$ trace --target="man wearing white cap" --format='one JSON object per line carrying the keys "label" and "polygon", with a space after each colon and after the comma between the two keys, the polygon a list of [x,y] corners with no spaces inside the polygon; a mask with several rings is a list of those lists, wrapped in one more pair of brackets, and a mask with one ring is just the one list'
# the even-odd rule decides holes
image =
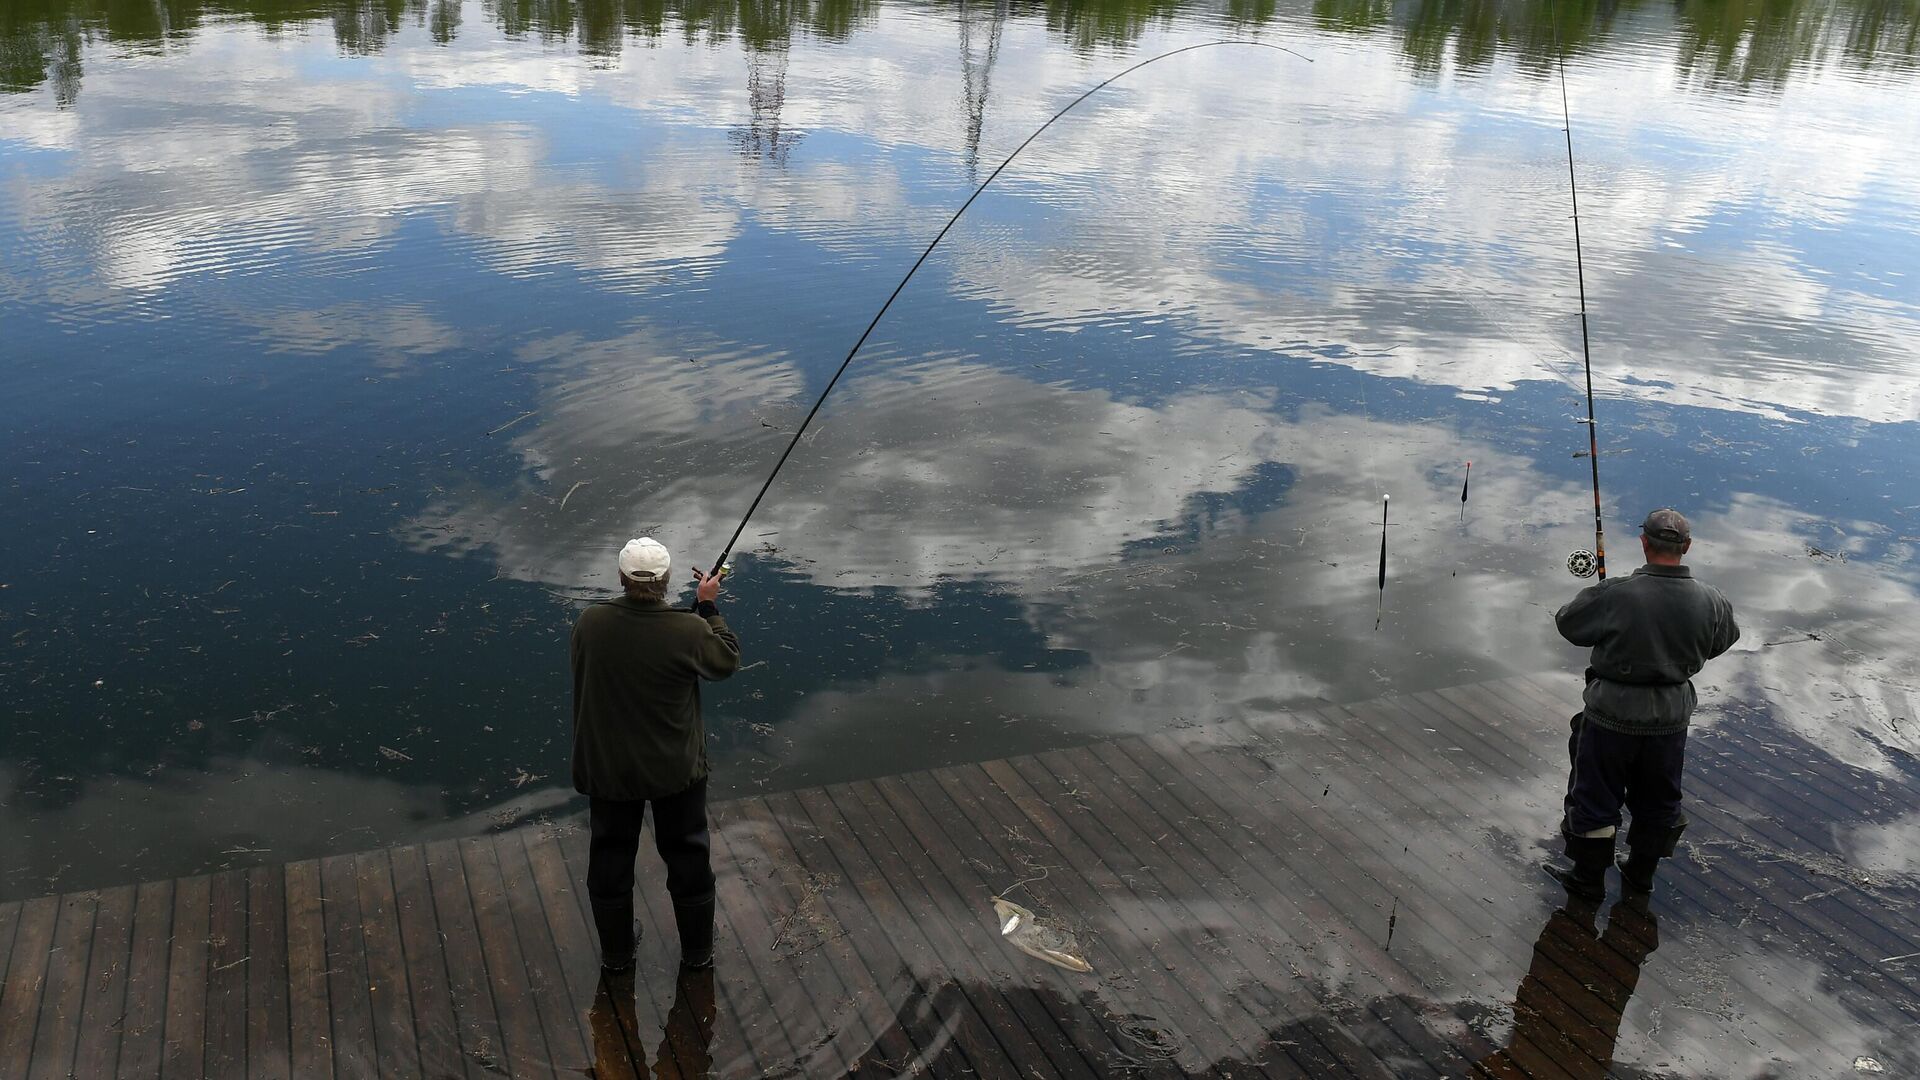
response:
{"label": "man wearing white cap", "polygon": [[576,789],[589,797],[591,842],[587,885],[606,970],[620,972],[633,966],[636,946],[633,899],[635,864],[644,811],[653,804],[656,847],[665,864],[684,966],[703,969],[713,963],[714,885],[706,816],[707,763],[699,681],[725,679],[739,667],[739,643],[716,609],[721,577],[694,571],[697,583],[695,611],[671,608],[665,602],[671,559],[667,549],[649,536],[629,541],[617,557],[624,595],[589,607],[577,620],[571,639],[574,714],[572,769]]}

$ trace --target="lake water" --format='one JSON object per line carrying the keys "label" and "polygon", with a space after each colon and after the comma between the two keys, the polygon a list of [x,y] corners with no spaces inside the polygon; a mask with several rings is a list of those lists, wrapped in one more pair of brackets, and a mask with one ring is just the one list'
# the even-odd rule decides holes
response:
{"label": "lake water", "polygon": [[[1693,517],[1697,571],[1732,596],[1747,637],[1703,682],[1705,725],[1759,702],[1784,736],[1913,791],[1920,737],[1913,657],[1849,645],[1851,628],[1914,618],[1920,533],[1920,12],[1868,1],[1561,5],[1398,3],[725,4],[10,0],[0,18],[0,711],[0,899],[360,849],[530,819],[569,804],[567,634],[581,596],[605,595],[624,539],[651,532],[686,566],[711,563],[798,422],[886,294],[973,186],[1073,96],[1141,58],[1226,36],[1286,47],[1204,49],[1151,65],[1084,103],[1031,146],[963,217],[882,321],[744,533],[724,605],[750,666],[707,697],[717,797],[870,776],[1582,663],[1548,619],[1578,586],[1564,560],[1593,541],[1575,262],[1554,42],[1566,47],[1611,569],[1629,572],[1639,517],[1670,503]],[[1863,857],[1891,873],[1920,871],[1920,828],[1909,820]],[[1864,678],[1889,687],[1860,721],[1832,722]],[[1382,497],[1389,494],[1387,584],[1377,587]]]}

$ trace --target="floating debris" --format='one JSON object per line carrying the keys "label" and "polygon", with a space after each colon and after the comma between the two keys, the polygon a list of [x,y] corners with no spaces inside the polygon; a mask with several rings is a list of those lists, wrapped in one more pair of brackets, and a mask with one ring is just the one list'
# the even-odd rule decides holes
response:
{"label": "floating debris", "polygon": [[1031,956],[1064,969],[1081,973],[1091,973],[1091,966],[1078,955],[1078,944],[1067,931],[1042,923],[1030,910],[996,895],[993,901],[995,910],[1000,922],[1002,936],[1015,947]]}
{"label": "floating debris", "polygon": [[412,757],[396,749],[381,745],[376,748],[381,754],[390,760],[403,761],[412,762]]}
{"label": "floating debris", "polygon": [[1870,1057],[1862,1056],[1856,1058],[1853,1064],[1854,1070],[1865,1073],[1885,1073],[1885,1067],[1875,1059]]}

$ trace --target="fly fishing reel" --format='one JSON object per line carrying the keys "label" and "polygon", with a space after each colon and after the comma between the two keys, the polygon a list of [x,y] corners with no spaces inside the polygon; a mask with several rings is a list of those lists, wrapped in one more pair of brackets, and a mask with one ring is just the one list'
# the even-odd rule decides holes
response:
{"label": "fly fishing reel", "polygon": [[1597,568],[1597,562],[1595,554],[1591,551],[1584,549],[1577,549],[1567,557],[1567,567],[1570,573],[1579,578],[1589,578],[1595,575]]}

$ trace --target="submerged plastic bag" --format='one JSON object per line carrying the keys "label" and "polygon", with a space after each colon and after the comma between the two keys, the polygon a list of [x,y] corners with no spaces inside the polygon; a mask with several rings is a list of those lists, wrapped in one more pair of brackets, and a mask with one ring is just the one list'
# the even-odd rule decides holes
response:
{"label": "submerged plastic bag", "polygon": [[1003,937],[1015,947],[1031,956],[1064,969],[1081,973],[1091,973],[1091,966],[1078,955],[1077,942],[1064,929],[1042,924],[1030,910],[996,895],[993,901]]}

